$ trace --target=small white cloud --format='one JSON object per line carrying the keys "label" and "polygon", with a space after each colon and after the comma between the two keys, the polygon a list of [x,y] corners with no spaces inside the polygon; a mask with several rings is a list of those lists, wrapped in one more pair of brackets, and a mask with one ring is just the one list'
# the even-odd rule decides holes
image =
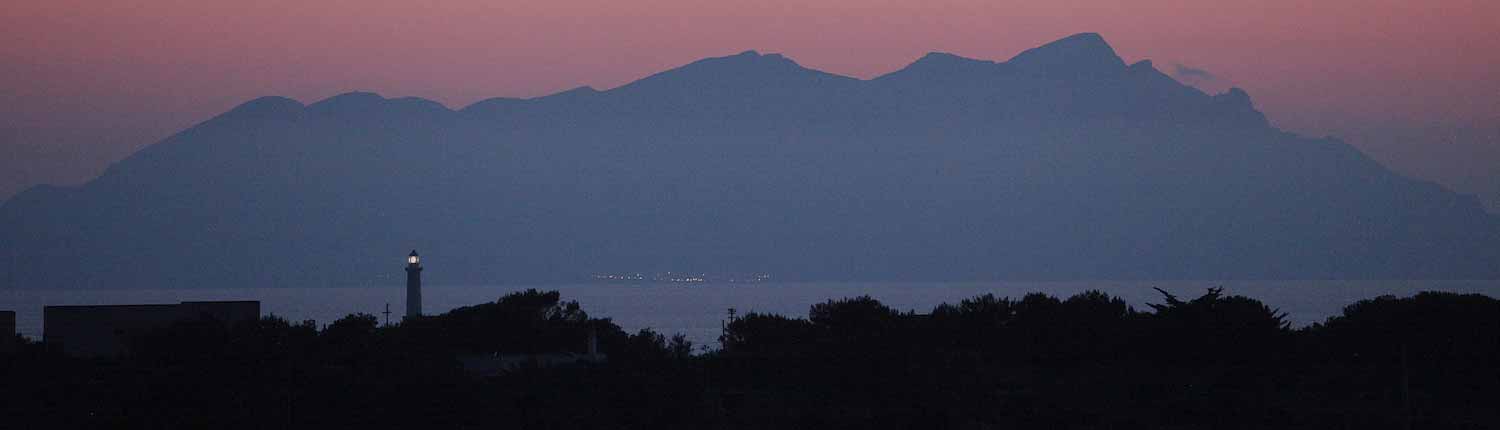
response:
{"label": "small white cloud", "polygon": [[1182,83],[1194,87],[1211,94],[1221,93],[1233,87],[1232,83],[1207,70],[1178,63],[1174,64],[1170,74],[1173,78]]}

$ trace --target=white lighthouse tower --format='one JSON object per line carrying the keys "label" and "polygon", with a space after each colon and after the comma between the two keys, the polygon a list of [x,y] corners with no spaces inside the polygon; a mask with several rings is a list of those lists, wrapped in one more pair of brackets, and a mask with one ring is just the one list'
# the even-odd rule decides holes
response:
{"label": "white lighthouse tower", "polygon": [[407,285],[406,318],[412,318],[421,316],[421,275],[422,267],[420,261],[420,257],[414,249],[407,258],[407,265],[405,269],[407,273]]}

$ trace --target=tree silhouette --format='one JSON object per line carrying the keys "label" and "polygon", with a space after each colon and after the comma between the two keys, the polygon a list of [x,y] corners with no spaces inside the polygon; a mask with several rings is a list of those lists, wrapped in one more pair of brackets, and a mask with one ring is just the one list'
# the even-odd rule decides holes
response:
{"label": "tree silhouette", "polygon": [[1157,289],[1164,297],[1165,304],[1148,304],[1155,311],[1148,319],[1157,354],[1170,360],[1225,361],[1236,362],[1248,360],[1266,359],[1286,346],[1289,324],[1285,319],[1285,314],[1271,308],[1256,300],[1241,296],[1224,296],[1222,287],[1209,288],[1205,294],[1190,301],[1183,301],[1165,290]]}

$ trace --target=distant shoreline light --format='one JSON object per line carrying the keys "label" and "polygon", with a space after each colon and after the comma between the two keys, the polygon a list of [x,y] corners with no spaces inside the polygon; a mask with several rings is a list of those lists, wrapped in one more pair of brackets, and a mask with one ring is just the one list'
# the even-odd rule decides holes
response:
{"label": "distant shoreline light", "polygon": [[615,282],[650,282],[673,283],[705,283],[710,282],[749,283],[766,282],[772,279],[771,275],[763,273],[739,274],[680,273],[676,272],[663,272],[649,275],[641,273],[597,273],[590,276],[594,281]]}

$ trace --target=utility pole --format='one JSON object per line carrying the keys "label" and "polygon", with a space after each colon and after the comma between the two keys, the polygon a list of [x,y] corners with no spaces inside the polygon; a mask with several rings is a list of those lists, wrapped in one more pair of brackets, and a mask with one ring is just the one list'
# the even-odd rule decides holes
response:
{"label": "utility pole", "polygon": [[728,326],[737,320],[736,315],[738,311],[734,308],[727,308],[728,317],[727,321],[721,321],[721,335],[720,337],[721,349],[728,351],[731,347]]}
{"label": "utility pole", "polygon": [[381,313],[384,315],[385,323],[384,325],[388,327],[390,326],[389,319],[391,313],[388,301],[385,305],[385,310]]}

